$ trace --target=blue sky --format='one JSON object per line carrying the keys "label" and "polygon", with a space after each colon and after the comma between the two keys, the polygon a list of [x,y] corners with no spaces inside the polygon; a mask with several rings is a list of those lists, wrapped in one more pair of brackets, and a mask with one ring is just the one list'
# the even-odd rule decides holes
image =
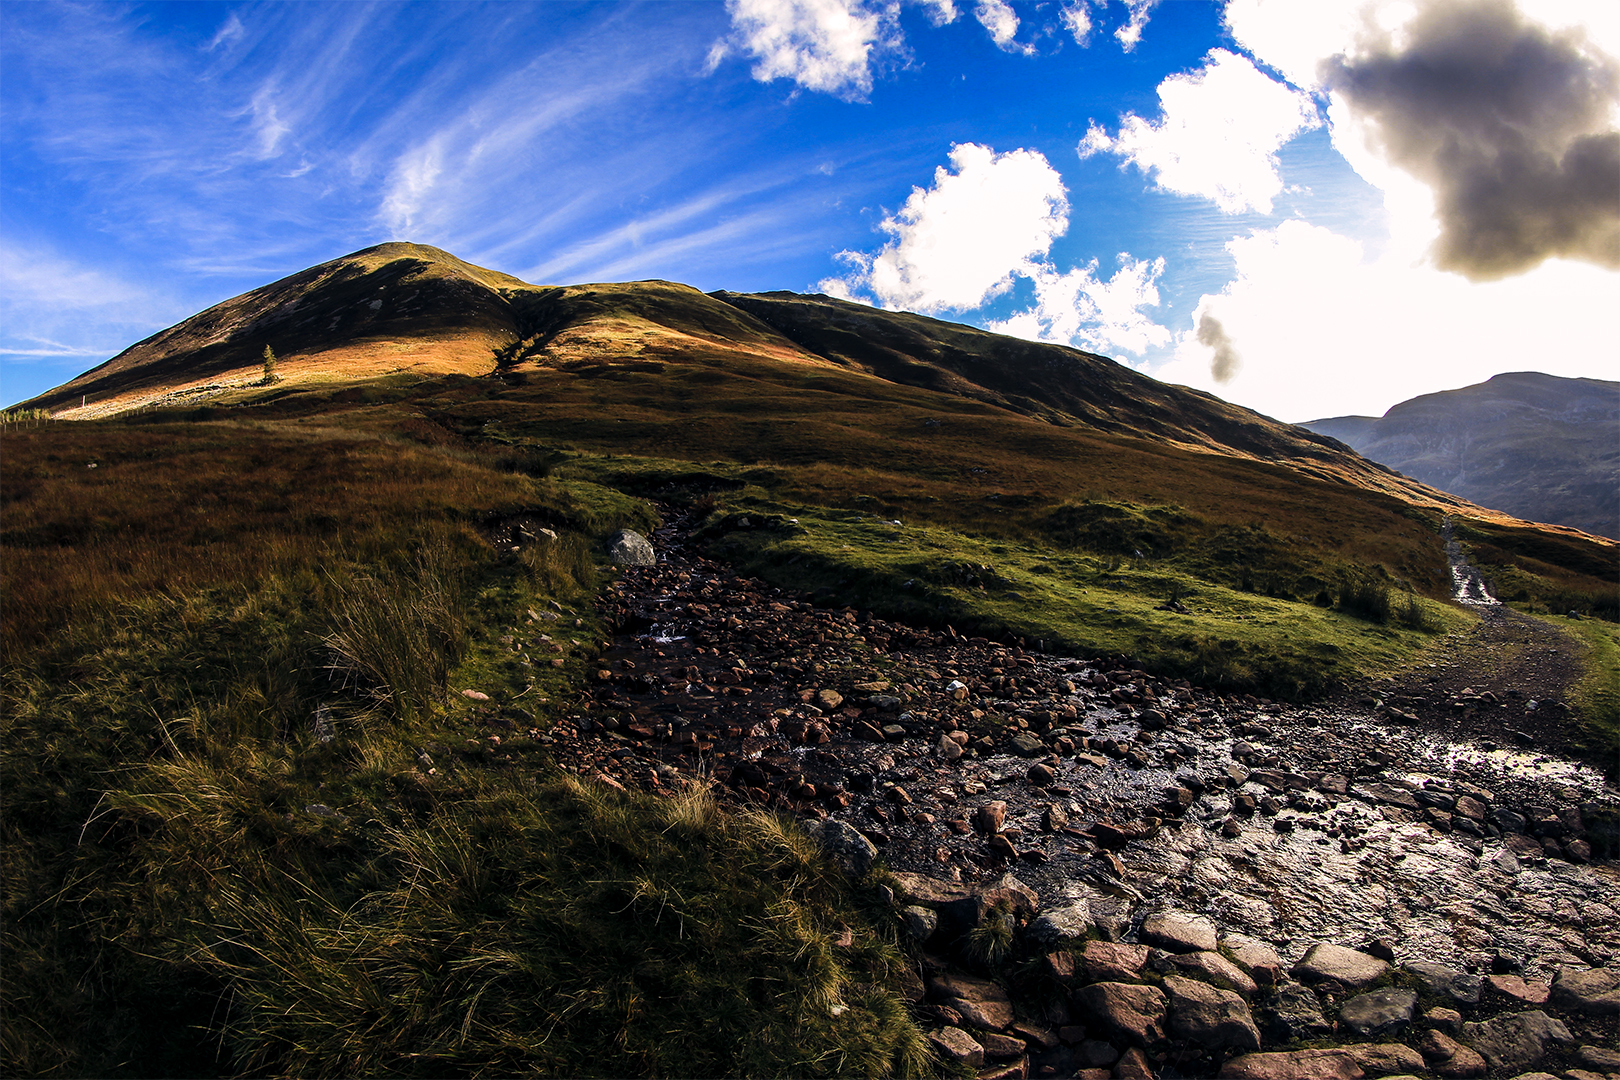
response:
{"label": "blue sky", "polygon": [[1616,378],[1613,314],[1620,292],[1620,175],[1604,179],[1620,141],[1620,5],[1496,0],[1239,0],[885,3],[874,0],[737,0],[710,4],[5,4],[0,14],[0,399],[13,403],[61,383],[144,337],[217,302],[313,264],[386,240],[420,241],[542,285],[662,277],[708,289],[820,291],[1086,348],[1288,420],[1383,410],[1402,399],[1520,369]]}

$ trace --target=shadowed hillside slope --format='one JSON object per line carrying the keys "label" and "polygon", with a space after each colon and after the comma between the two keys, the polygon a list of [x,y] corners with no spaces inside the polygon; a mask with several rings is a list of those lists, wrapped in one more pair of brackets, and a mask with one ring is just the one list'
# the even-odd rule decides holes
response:
{"label": "shadowed hillside slope", "polygon": [[1301,425],[1350,445],[1363,455],[1442,490],[1525,519],[1571,526],[1598,535],[1620,538],[1620,383],[1594,379],[1568,379],[1532,372],[1501,374],[1477,385],[1418,397],[1394,406],[1381,418],[1350,416],[1317,420]]}
{"label": "shadowed hillside slope", "polygon": [[[1589,593],[1611,575],[1615,552],[1565,529],[1526,525],[1366,461],[1341,443],[1182,387],[1163,384],[1098,355],[817,296],[714,293],[664,281],[543,287],[473,266],[433,247],[392,242],[334,260],[213,307],[32,402],[67,418],[111,417],[138,411],[163,418],[305,425],[317,420],[374,437],[544,461],[575,455],[633,455],[661,476],[672,462],[726,462],[775,470],[754,485],[772,498],[819,506],[849,506],[852,498],[884,513],[1000,537],[1042,536],[1065,547],[1139,559],[1180,559],[1194,575],[1277,595],[1322,597],[1342,588],[1352,567],[1373,568],[1382,580],[1438,599],[1450,585],[1436,535],[1442,514],[1469,519],[1503,571],[1530,573],[1526,597]],[[266,344],[280,357],[275,382],[265,383],[260,360]]]}

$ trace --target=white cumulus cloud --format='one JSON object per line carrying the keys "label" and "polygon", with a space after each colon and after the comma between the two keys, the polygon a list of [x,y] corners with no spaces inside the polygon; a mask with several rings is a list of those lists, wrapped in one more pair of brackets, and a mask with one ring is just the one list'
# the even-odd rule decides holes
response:
{"label": "white cumulus cloud", "polygon": [[[880,225],[892,237],[876,255],[845,254],[843,258],[854,265],[854,272],[843,280],[846,292],[869,291],[882,306],[926,312],[973,309],[1010,288],[1014,274],[1033,275],[1037,261],[1047,254],[1053,240],[1066,232],[1068,204],[1059,175],[1039,152],[1021,149],[1002,153],[976,143],[954,145],[949,155],[950,167],[937,167],[931,188],[914,187],[904,206]],[[822,291],[832,292],[837,286],[822,282]]]}
{"label": "white cumulus cloud", "polygon": [[[876,56],[901,48],[897,3],[871,4],[858,0],[727,0],[733,33],[710,50],[709,65],[712,70],[734,49],[753,57],[752,76],[762,83],[785,77],[807,90],[823,92],[848,99],[864,98],[872,89],[872,63]],[[954,4],[938,3],[934,7],[936,20],[947,21],[954,17]]]}
{"label": "white cumulus cloud", "polygon": [[1060,18],[1061,24],[1073,37],[1077,44],[1083,47],[1088,46],[1090,35],[1094,27],[1086,0],[1075,0],[1075,2],[1066,4],[1061,8]]}
{"label": "white cumulus cloud", "polygon": [[1153,347],[1163,347],[1171,341],[1171,332],[1139,310],[1159,304],[1157,283],[1165,268],[1164,259],[1135,260],[1127,253],[1120,253],[1120,268],[1106,281],[1097,278],[1097,261],[1061,274],[1050,266],[1038,266],[1031,275],[1036,290],[1036,305],[1009,318],[985,324],[989,330],[1027,339],[1062,344],[1078,344],[1098,352],[1124,351],[1140,355]]}
{"label": "white cumulus cloud", "polygon": [[1131,52],[1140,41],[1153,9],[1160,0],[1123,0],[1128,10],[1127,22],[1116,30],[1115,36],[1125,52]]}
{"label": "white cumulus cloud", "polygon": [[1270,213],[1273,198],[1284,188],[1275,152],[1296,135],[1321,124],[1312,98],[1264,75],[1246,58],[1219,47],[1210,52],[1200,70],[1168,76],[1158,87],[1162,115],[1155,122],[1127,113],[1114,137],[1094,123],[1077,149],[1082,159],[1099,153],[1113,154],[1153,177],[1160,189],[1210,199],[1225,213],[1238,213],[1249,209]]}
{"label": "white cumulus cloud", "polygon": [[1006,0],[980,0],[975,9],[975,17],[990,34],[996,45],[1004,51],[1033,54],[1035,48],[1031,45],[1020,45],[1015,40],[1020,24],[1018,16]]}

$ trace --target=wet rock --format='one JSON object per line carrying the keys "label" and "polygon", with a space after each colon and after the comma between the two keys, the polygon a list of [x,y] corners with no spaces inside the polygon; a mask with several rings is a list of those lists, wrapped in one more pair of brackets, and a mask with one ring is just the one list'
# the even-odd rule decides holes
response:
{"label": "wet rock", "polygon": [[935,754],[947,761],[955,761],[963,756],[962,745],[943,733],[933,749]]}
{"label": "wet rock", "polygon": [[1416,1047],[1438,1076],[1450,1078],[1466,1078],[1483,1076],[1487,1069],[1486,1061],[1478,1053],[1438,1030],[1431,1030],[1423,1033],[1416,1042]]}
{"label": "wet rock", "polygon": [[1547,1043],[1571,1043],[1573,1039],[1566,1025],[1539,1010],[1499,1016],[1483,1022],[1469,1022],[1462,1025],[1462,1041],[1477,1051],[1492,1069],[1518,1070],[1537,1063],[1545,1056]]}
{"label": "wet rock", "polygon": [[1391,1077],[1400,1074],[1410,1075],[1425,1071],[1425,1060],[1419,1052],[1401,1043],[1356,1044],[1346,1048],[1369,1077]]}
{"label": "wet rock", "polygon": [[994,982],[963,975],[940,975],[930,983],[928,993],[930,998],[956,1011],[968,1026],[988,1031],[997,1031],[1012,1024],[1014,1017],[1012,1003],[1006,991]]}
{"label": "wet rock", "polygon": [[631,530],[623,529],[614,534],[608,541],[608,556],[614,564],[626,566],[649,567],[657,565],[656,554],[648,538]]}
{"label": "wet rock", "polygon": [[1236,992],[1246,998],[1256,993],[1258,985],[1238,967],[1218,952],[1195,952],[1184,954],[1166,954],[1160,970],[1173,970],[1182,975],[1200,980]]}
{"label": "wet rock", "polygon": [[1613,969],[1595,969],[1583,970],[1565,966],[1559,972],[1550,990],[1550,998],[1554,1006],[1590,1015],[1620,1015],[1620,971]]}
{"label": "wet rock", "polygon": [[1282,978],[1283,966],[1280,957],[1270,945],[1248,936],[1239,934],[1231,934],[1221,939],[1221,945],[1228,951],[1236,965],[1256,983],[1265,986],[1275,985]]}
{"label": "wet rock", "polygon": [[1032,785],[1038,787],[1047,787],[1056,783],[1057,776],[1055,771],[1048,765],[1038,762],[1030,767],[1026,776],[1027,781]]}
{"label": "wet rock", "polygon": [[1253,1053],[1234,1058],[1224,1063],[1218,1075],[1223,1080],[1359,1080],[1366,1075],[1349,1051],[1340,1049],[1318,1049],[1287,1052]]}
{"label": "wet rock", "polygon": [[1404,970],[1418,978],[1429,992],[1446,997],[1458,1004],[1474,1005],[1479,1002],[1482,984],[1482,980],[1476,975],[1443,965],[1425,962],[1411,962],[1404,965]]}
{"label": "wet rock", "polygon": [[1164,979],[1164,987],[1169,999],[1168,1029],[1171,1036],[1211,1049],[1260,1050],[1260,1036],[1247,1005],[1237,993],[1171,974]]}
{"label": "wet rock", "polygon": [[1009,741],[1009,747],[1012,753],[1022,757],[1033,757],[1044,756],[1050,751],[1039,738],[1027,732],[1020,731],[1012,736]]}
{"label": "wet rock", "polygon": [[1089,904],[1083,899],[1070,901],[1046,910],[1030,923],[1026,931],[1027,936],[1039,944],[1051,948],[1083,939],[1092,927]]}
{"label": "wet rock", "polygon": [[974,825],[980,832],[993,835],[1001,831],[1006,818],[1007,806],[1006,801],[996,800],[979,807],[974,816]]}
{"label": "wet rock", "polygon": [[1094,982],[1108,982],[1131,981],[1137,979],[1146,964],[1149,952],[1147,947],[1134,944],[1093,940],[1086,942],[1081,957],[1087,977]]}
{"label": "wet rock", "polygon": [[1297,982],[1286,981],[1277,985],[1268,1006],[1262,1013],[1268,1035],[1276,1041],[1287,1042],[1313,1038],[1330,1033],[1333,1029],[1322,1013],[1320,1001],[1311,989]]}
{"label": "wet rock", "polygon": [[877,847],[859,831],[846,823],[830,819],[822,821],[807,821],[804,825],[805,830],[815,839],[824,851],[850,875],[856,877],[864,875],[871,867],[877,856]]}
{"label": "wet rock", "polygon": [[946,1027],[938,1031],[930,1032],[927,1037],[943,1061],[964,1065],[975,1069],[983,1066],[985,1059],[985,1048],[967,1032],[957,1027]]}
{"label": "wet rock", "polygon": [[1140,938],[1149,944],[1156,945],[1172,952],[1183,953],[1199,951],[1214,951],[1217,946],[1217,933],[1212,923],[1200,917],[1178,912],[1168,911],[1153,914],[1144,919],[1140,931]]}
{"label": "wet rock", "polygon": [[1293,966],[1291,973],[1295,978],[1308,983],[1335,982],[1352,989],[1364,986],[1383,976],[1389,967],[1387,963],[1365,953],[1328,943],[1321,943],[1312,947],[1302,960]]}
{"label": "wet rock", "polygon": [[1352,997],[1343,1003],[1339,1018],[1348,1027],[1363,1037],[1398,1033],[1411,1022],[1418,995],[1410,990],[1388,988]]}
{"label": "wet rock", "polygon": [[1075,1009],[1112,1038],[1139,1046],[1148,1046],[1164,1037],[1163,1023],[1168,1004],[1164,993],[1156,987],[1115,982],[1098,982],[1075,991],[1071,1000]]}
{"label": "wet rock", "polygon": [[1068,826],[1069,816],[1065,808],[1059,803],[1049,803],[1042,812],[1041,826],[1044,832],[1057,832]]}

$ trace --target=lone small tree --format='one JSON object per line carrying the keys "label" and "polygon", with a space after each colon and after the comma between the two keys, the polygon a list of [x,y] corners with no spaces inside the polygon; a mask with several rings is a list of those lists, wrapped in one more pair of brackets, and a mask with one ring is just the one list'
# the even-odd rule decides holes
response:
{"label": "lone small tree", "polygon": [[267,385],[275,383],[279,378],[276,372],[277,360],[272,348],[267,344],[264,349],[263,356],[263,377],[260,383]]}

